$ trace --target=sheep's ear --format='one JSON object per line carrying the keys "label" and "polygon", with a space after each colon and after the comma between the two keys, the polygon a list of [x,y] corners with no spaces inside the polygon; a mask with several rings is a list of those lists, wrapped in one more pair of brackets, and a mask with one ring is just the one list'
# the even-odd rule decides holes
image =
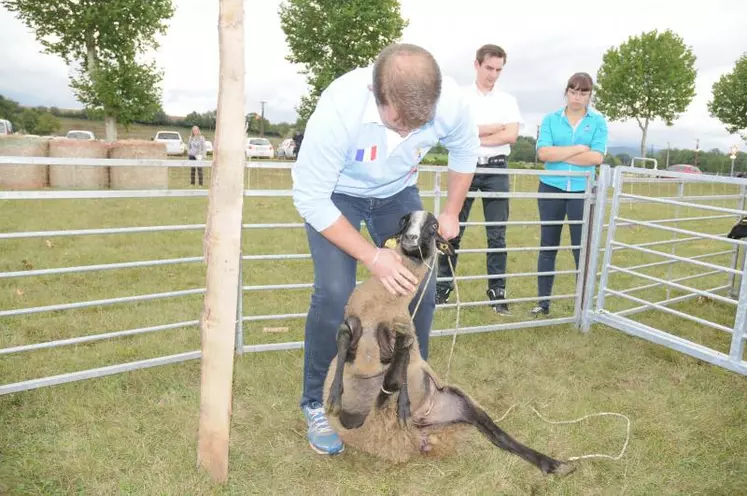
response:
{"label": "sheep's ear", "polygon": [[450,243],[444,238],[440,234],[436,233],[436,246],[439,252],[444,255],[450,255],[448,256],[454,255],[454,251]]}

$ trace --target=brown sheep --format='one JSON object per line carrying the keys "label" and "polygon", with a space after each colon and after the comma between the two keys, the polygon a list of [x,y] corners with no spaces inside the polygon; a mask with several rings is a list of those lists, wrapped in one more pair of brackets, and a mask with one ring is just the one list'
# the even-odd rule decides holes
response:
{"label": "brown sheep", "polygon": [[[471,426],[476,428],[495,445],[530,462],[546,474],[566,475],[575,469],[571,464],[551,458],[519,443],[498,427],[484,410],[471,398],[458,388],[443,383],[427,362],[422,359],[408,307],[413,297],[392,296],[377,278],[370,278],[354,290],[347,305],[344,320],[337,332],[338,353],[331,363],[324,384],[324,399],[330,422],[345,444],[394,462],[403,462],[420,455],[439,457],[451,454]],[[400,233],[393,238],[406,266],[421,282],[435,259],[436,249],[450,254],[451,247],[438,233],[438,222],[432,214],[418,210],[402,218]]]}

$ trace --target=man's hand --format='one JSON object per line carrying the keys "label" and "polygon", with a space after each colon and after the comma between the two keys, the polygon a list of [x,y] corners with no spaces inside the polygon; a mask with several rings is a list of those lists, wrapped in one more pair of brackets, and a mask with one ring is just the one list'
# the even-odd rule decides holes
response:
{"label": "man's hand", "polygon": [[365,266],[374,276],[378,277],[386,289],[393,295],[400,295],[405,296],[410,293],[414,293],[417,288],[417,278],[403,265],[401,256],[393,250],[386,248],[379,248],[375,253],[374,257],[365,262]]}
{"label": "man's hand", "polygon": [[450,240],[457,236],[459,232],[459,223],[458,216],[456,215],[446,213],[442,213],[438,218],[439,226],[439,232],[446,240]]}

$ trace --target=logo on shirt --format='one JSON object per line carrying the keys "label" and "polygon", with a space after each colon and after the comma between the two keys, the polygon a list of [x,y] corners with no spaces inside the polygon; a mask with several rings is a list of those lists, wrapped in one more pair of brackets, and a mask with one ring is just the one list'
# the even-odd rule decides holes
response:
{"label": "logo on shirt", "polygon": [[584,128],[583,127],[583,132],[586,133],[590,132],[591,130],[591,126],[590,124],[586,124]]}
{"label": "logo on shirt", "polygon": [[361,149],[357,149],[355,159],[355,161],[360,162],[371,162],[376,160],[377,154],[377,146],[373,144],[373,146],[366,148]]}

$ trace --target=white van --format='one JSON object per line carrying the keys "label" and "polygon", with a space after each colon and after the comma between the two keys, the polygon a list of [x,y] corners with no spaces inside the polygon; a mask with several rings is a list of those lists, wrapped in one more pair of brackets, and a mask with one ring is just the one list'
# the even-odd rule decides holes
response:
{"label": "white van", "polygon": [[4,119],[0,119],[0,135],[9,135],[13,133],[12,129],[12,125],[9,121]]}
{"label": "white van", "polygon": [[186,153],[186,145],[183,141],[180,133],[173,131],[158,131],[154,137],[154,141],[164,143],[166,146],[168,155],[182,155]]}

